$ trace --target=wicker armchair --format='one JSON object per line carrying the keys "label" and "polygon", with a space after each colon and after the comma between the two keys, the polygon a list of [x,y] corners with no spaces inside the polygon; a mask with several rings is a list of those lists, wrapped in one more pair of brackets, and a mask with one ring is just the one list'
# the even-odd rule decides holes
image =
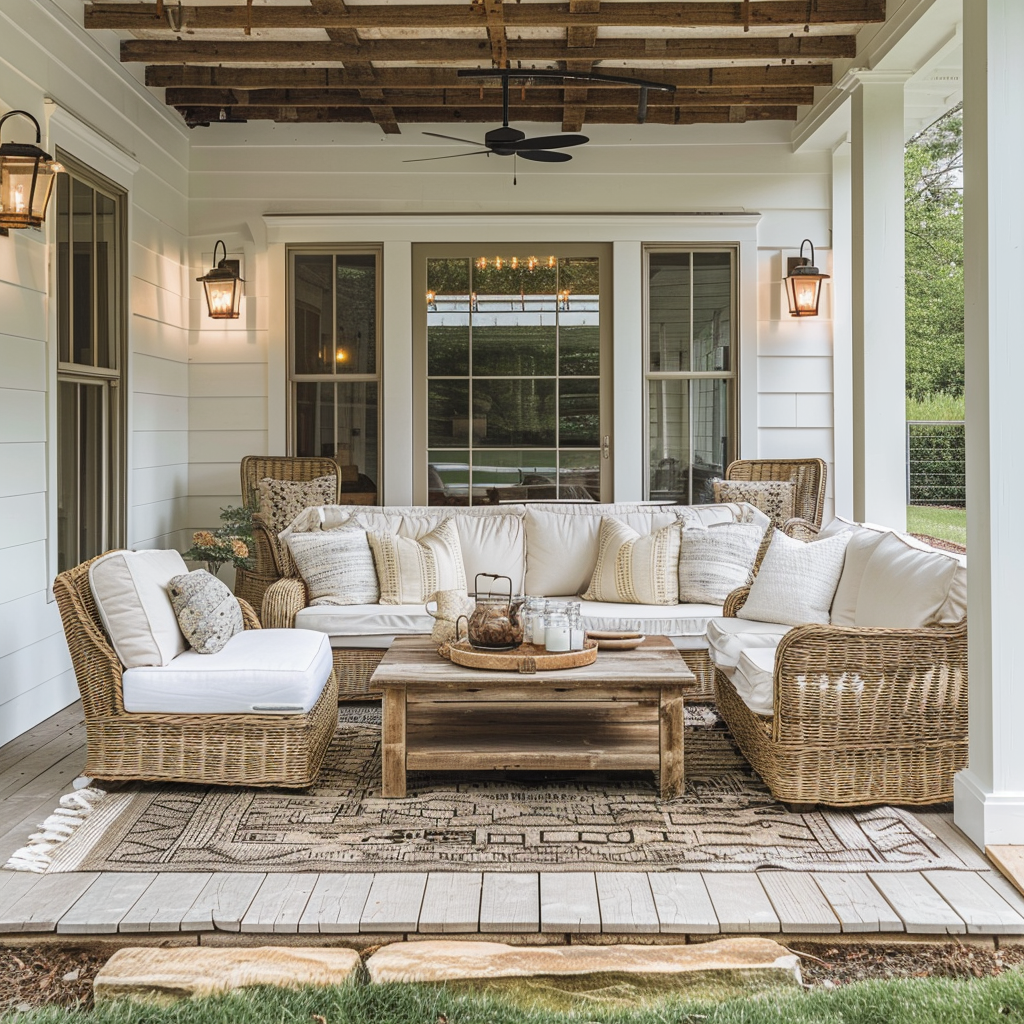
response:
{"label": "wicker armchair", "polygon": [[[795,627],[782,640],[775,655],[773,716],[763,717],[751,712],[721,670],[714,671],[717,706],[743,753],[779,801],[802,805],[854,806],[881,803],[924,805],[952,799],[954,774],[967,765],[967,618],[954,625],[914,629],[857,628],[815,624]],[[725,602],[724,616],[734,617],[750,593],[747,587],[734,591]]]}
{"label": "wicker armchair", "polygon": [[[240,463],[242,505],[259,509],[259,480],[269,477],[280,480],[304,481],[332,475],[337,476],[338,488],[335,500],[339,499],[341,491],[341,470],[337,462],[330,458],[245,456]],[[253,569],[236,569],[235,592],[237,596],[247,600],[259,613],[267,587],[282,576],[278,553],[279,541],[258,511],[253,518]]]}
{"label": "wicker armchair", "polygon": [[794,517],[806,520],[820,527],[822,520],[826,488],[827,466],[823,460],[816,458],[802,459],[744,460],[733,461],[726,469],[725,479],[732,481],[791,481],[795,484],[794,505]]}
{"label": "wicker armchair", "polygon": [[[337,724],[337,682],[333,674],[312,710],[305,714],[212,714],[178,715],[126,712],[123,705],[122,666],[101,623],[90,589],[87,562],[58,575],[53,585],[83,704],[87,737],[86,774],[102,780],[153,780],[212,784],[303,788],[314,782]],[[260,629],[260,624],[250,604],[240,598],[245,629]]]}

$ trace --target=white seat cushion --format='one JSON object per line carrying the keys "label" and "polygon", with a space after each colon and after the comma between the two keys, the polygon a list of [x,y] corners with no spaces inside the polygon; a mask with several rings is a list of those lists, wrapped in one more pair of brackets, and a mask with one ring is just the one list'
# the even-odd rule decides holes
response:
{"label": "white seat cushion", "polygon": [[298,629],[319,631],[333,637],[357,636],[430,634],[435,621],[426,611],[423,604],[384,605],[374,604],[342,606],[312,606],[304,608],[296,614],[295,625]]}
{"label": "white seat cushion", "polygon": [[710,658],[718,668],[728,672],[736,667],[741,653],[745,648],[768,647],[776,647],[784,635],[794,627],[781,624],[734,618],[720,618],[711,620],[708,624],[706,633]]}
{"label": "white seat cushion", "polygon": [[89,567],[89,583],[96,607],[119,660],[125,668],[167,665],[184,651],[187,645],[176,616],[167,588],[172,578],[188,573],[188,568],[177,550],[116,550],[96,559]]}
{"label": "white seat cushion", "polygon": [[[636,630],[648,635],[662,635],[670,637],[703,637],[710,620],[721,616],[723,608],[719,605],[702,604],[650,605],[586,601],[581,601],[581,614],[584,630]],[[554,600],[579,600],[572,597],[562,597]]]}
{"label": "white seat cushion", "polygon": [[307,712],[314,706],[331,674],[333,662],[329,640],[325,635],[290,629],[254,629],[235,634],[218,653],[202,655],[188,649],[165,666],[131,668],[123,673],[122,682],[125,711],[137,713],[195,714],[284,713]]}
{"label": "white seat cushion", "polygon": [[777,645],[768,647],[746,647],[740,654],[736,667],[731,676],[732,683],[737,693],[751,711],[756,714],[770,716],[774,713],[773,701],[774,693],[774,668]]}

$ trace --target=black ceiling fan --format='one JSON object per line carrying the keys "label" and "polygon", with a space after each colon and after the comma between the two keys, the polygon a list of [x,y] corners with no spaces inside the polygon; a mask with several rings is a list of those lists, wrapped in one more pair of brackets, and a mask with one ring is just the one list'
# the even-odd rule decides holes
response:
{"label": "black ceiling fan", "polygon": [[558,151],[587,143],[590,138],[581,134],[565,134],[527,138],[525,133],[509,126],[509,86],[510,72],[500,73],[502,80],[503,125],[485,133],[483,143],[431,132],[423,132],[429,136],[484,147],[471,152],[408,160],[402,162],[421,162],[454,158],[472,155],[520,156],[525,159],[541,162],[567,162],[572,158],[570,154]]}

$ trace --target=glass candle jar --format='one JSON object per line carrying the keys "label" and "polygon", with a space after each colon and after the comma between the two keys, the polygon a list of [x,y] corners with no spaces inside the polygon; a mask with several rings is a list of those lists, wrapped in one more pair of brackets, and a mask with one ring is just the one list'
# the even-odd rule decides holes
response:
{"label": "glass candle jar", "polygon": [[569,652],[571,642],[569,617],[564,612],[558,611],[547,615],[547,623],[545,631],[545,647],[548,652]]}

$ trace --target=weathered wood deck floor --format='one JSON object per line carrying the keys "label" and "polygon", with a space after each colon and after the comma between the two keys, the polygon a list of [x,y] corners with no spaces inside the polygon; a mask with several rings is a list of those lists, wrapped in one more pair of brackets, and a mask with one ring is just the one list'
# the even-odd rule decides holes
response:
{"label": "weathered wood deck floor", "polygon": [[[40,875],[0,871],[0,941],[14,942],[32,935],[139,937],[142,933],[189,942],[240,941],[242,936],[293,935],[308,941],[367,941],[372,935],[491,935],[545,942],[605,935],[620,941],[730,933],[836,934],[849,933],[998,936],[1024,934],[1024,898],[953,826],[947,815],[919,815],[969,871],[944,870],[913,873],[678,872],[464,873],[83,873]],[[85,735],[80,706],[76,704],[0,749],[0,864],[55,806],[83,767]]]}

